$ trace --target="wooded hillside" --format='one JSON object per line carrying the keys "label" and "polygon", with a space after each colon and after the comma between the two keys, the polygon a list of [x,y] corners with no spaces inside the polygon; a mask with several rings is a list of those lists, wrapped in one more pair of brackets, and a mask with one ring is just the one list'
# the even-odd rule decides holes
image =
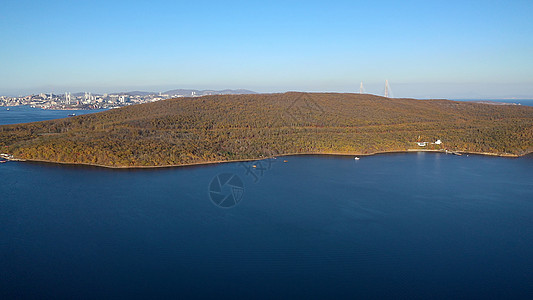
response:
{"label": "wooded hillside", "polygon": [[492,105],[442,100],[391,99],[372,95],[325,93],[301,93],[291,92],[282,94],[222,95],[172,99],[64,119],[23,124],[0,126],[0,148],[18,158],[73,163],[89,163],[108,166],[157,166],[256,158],[292,153],[370,153],[418,148],[415,142],[442,140],[443,145],[429,145],[428,148],[446,148],[452,150],[522,155],[533,151],[533,107],[506,105]]}

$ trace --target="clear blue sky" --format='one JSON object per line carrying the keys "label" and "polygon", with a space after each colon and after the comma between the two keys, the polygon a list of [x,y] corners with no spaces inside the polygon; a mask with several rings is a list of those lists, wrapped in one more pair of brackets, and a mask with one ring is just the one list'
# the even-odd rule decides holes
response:
{"label": "clear blue sky", "polygon": [[385,78],[389,80],[395,97],[445,97],[452,98],[533,96],[533,1],[464,1],[198,1],[50,1],[0,0],[0,94],[77,91],[107,92],[127,90],[161,91],[176,88],[245,88],[261,92],[306,91],[358,91],[360,81],[364,81],[367,92],[381,94]]}

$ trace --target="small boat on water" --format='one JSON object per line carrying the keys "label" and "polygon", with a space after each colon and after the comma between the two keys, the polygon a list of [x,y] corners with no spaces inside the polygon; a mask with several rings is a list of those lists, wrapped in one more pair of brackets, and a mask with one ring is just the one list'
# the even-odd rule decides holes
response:
{"label": "small boat on water", "polygon": [[74,113],[72,114],[68,114],[69,117],[72,117],[77,115]]}
{"label": "small boat on water", "polygon": [[360,158],[359,157],[355,157],[354,160],[359,160]]}
{"label": "small boat on water", "polygon": [[5,109],[8,111],[10,111],[10,108]]}

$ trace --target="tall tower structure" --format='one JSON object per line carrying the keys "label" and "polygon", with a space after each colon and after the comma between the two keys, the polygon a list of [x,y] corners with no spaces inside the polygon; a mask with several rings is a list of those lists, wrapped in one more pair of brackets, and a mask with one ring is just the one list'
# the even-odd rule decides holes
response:
{"label": "tall tower structure", "polygon": [[359,94],[363,94],[364,92],[363,82],[361,80]]}
{"label": "tall tower structure", "polygon": [[387,97],[388,99],[389,95],[389,87],[388,80],[386,80],[385,83],[385,88],[384,97]]}

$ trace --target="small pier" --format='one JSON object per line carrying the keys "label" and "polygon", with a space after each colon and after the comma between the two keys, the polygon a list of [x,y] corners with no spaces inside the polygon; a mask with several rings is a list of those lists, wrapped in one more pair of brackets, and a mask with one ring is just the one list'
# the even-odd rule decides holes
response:
{"label": "small pier", "polygon": [[456,151],[449,150],[445,150],[446,154],[450,153],[451,154],[461,156],[462,154]]}

